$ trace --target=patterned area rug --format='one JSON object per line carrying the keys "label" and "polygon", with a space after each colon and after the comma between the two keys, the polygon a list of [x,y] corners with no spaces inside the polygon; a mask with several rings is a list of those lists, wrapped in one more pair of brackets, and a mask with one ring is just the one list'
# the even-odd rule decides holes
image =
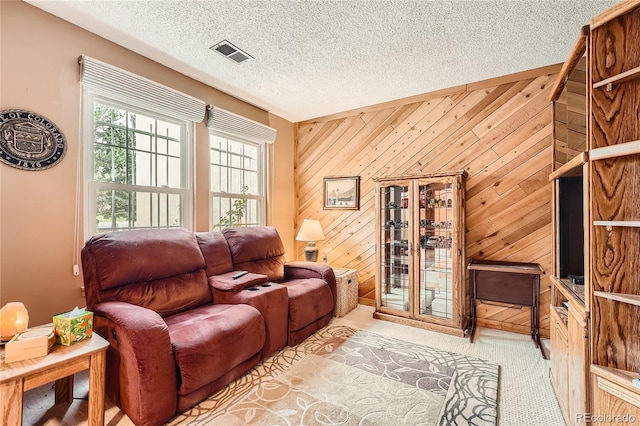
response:
{"label": "patterned area rug", "polygon": [[170,425],[422,425],[495,425],[497,416],[497,395],[499,366],[479,359],[402,341],[365,331],[342,326],[330,326],[318,332],[296,347],[284,349],[269,357],[244,376],[190,410],[172,419]]}

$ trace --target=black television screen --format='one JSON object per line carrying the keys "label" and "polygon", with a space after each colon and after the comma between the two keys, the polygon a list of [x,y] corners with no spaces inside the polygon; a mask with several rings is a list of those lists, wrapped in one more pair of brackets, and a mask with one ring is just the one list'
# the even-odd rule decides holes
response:
{"label": "black television screen", "polygon": [[567,177],[559,179],[559,192],[558,196],[559,208],[558,226],[559,234],[559,258],[560,278],[566,278],[570,275],[575,276],[584,276],[584,242],[583,219],[583,176],[577,177]]}

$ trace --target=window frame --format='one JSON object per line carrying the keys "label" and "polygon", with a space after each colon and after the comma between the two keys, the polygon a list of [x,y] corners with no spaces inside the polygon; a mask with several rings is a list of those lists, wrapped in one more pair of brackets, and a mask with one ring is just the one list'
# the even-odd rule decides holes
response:
{"label": "window frame", "polygon": [[[126,227],[119,229],[99,229],[95,222],[97,211],[97,191],[101,189],[118,190],[124,190],[130,193],[137,192],[144,192],[152,194],[175,194],[182,195],[182,224],[175,226],[192,230],[194,221],[194,185],[193,180],[195,123],[187,119],[171,117],[160,112],[155,112],[129,101],[123,100],[120,96],[107,93],[99,93],[86,87],[83,91],[83,113],[82,120],[84,141],[83,145],[85,170],[83,178],[84,194],[84,228],[85,240],[94,235],[125,230],[156,228],[174,228],[174,226]],[[180,126],[180,150],[181,172],[180,180],[183,188],[174,188],[166,186],[155,186],[128,184],[113,182],[98,182],[94,180],[95,156],[94,158],[95,134],[94,106],[95,102],[160,120]]]}
{"label": "window frame", "polygon": [[[213,206],[215,198],[226,198],[232,201],[237,199],[258,200],[258,211],[259,219],[256,224],[237,224],[232,226],[264,226],[267,222],[267,204],[268,200],[267,193],[268,186],[267,177],[268,154],[269,150],[266,144],[249,140],[236,136],[231,136],[226,133],[217,131],[209,127],[209,157],[208,161],[209,167],[208,175],[209,195],[208,199],[209,209],[209,231],[219,231],[227,226],[220,226],[214,222]],[[212,145],[213,136],[230,141],[254,147],[258,149],[257,169],[258,187],[261,194],[248,194],[213,191],[211,187],[213,167],[212,153],[214,149]],[[229,165],[216,164],[219,166],[226,167],[229,171]],[[241,168],[244,171],[248,169]]]}

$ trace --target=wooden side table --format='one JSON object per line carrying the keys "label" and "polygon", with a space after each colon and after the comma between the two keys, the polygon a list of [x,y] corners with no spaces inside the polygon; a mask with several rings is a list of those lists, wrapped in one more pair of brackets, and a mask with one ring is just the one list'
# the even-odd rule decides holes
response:
{"label": "wooden side table", "polygon": [[48,383],[55,381],[55,403],[65,402],[71,403],[73,399],[73,374],[89,369],[88,422],[89,426],[104,426],[105,385],[105,367],[106,349],[110,344],[97,334],[93,333],[91,338],[74,344],[70,346],[54,345],[51,352],[46,356],[5,364],[4,359],[4,347],[0,352],[0,401],[1,405],[0,420],[0,425],[21,425],[23,410],[23,394],[27,391]]}
{"label": "wooden side table", "polygon": [[337,298],[336,309],[336,316],[340,317],[344,316],[356,307],[358,303],[358,271],[354,269],[332,268],[336,277]]}
{"label": "wooden side table", "polygon": [[543,358],[547,359],[540,341],[539,325],[540,321],[539,294],[540,276],[544,271],[539,264],[501,261],[479,260],[472,259],[468,264],[468,268],[472,273],[470,280],[470,330],[469,334],[470,342],[473,343],[476,319],[475,301],[490,301],[515,305],[531,307],[531,337],[536,348],[540,349]]}

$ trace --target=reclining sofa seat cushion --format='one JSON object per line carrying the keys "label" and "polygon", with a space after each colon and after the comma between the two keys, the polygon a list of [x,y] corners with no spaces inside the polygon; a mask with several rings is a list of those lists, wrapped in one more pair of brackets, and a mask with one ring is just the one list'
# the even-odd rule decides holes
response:
{"label": "reclining sofa seat cushion", "polygon": [[265,357],[286,346],[288,339],[288,296],[286,287],[279,284],[266,282],[245,288],[230,290],[222,290],[212,285],[211,289],[215,300],[220,303],[247,304],[254,307],[260,311],[264,320],[266,329],[266,335],[265,344],[262,350],[262,357]]}
{"label": "reclining sofa seat cushion", "polygon": [[261,351],[265,340],[265,332],[264,321],[258,310],[245,305],[216,304],[197,308],[165,318],[168,327],[177,367],[180,373],[179,395],[187,395],[224,375],[230,368],[239,365]]}
{"label": "reclining sofa seat cushion", "polygon": [[[300,342],[328,323],[333,315],[336,297],[335,290],[335,279],[333,275],[333,290],[317,268],[330,270],[326,265],[310,267],[305,267],[306,262],[295,262],[287,264],[284,254],[284,246],[275,227],[236,227],[226,228],[222,232],[228,243],[235,270],[245,270],[255,273],[268,275],[269,280],[284,285],[287,289],[288,297],[289,333],[288,344],[292,346]],[[302,269],[297,273],[293,272],[291,278],[285,275],[290,267],[296,269],[299,265]]]}
{"label": "reclining sofa seat cushion", "polygon": [[326,265],[313,262],[301,261],[287,263],[285,267],[285,279],[283,283],[287,288],[289,295],[289,313],[290,317],[288,345],[293,346],[298,344],[323,327],[329,324],[335,311],[337,297],[335,275],[332,269]]}
{"label": "reclining sofa seat cushion", "polygon": [[213,305],[206,274],[204,258],[193,233],[182,229],[155,229],[127,231],[95,236],[88,241],[82,251],[82,259],[88,308],[94,311],[94,329],[112,344],[107,351],[107,393],[136,424],[148,425],[162,424],[179,412],[204,399],[247,371],[258,362],[265,337],[264,321],[256,309],[247,305]]}

